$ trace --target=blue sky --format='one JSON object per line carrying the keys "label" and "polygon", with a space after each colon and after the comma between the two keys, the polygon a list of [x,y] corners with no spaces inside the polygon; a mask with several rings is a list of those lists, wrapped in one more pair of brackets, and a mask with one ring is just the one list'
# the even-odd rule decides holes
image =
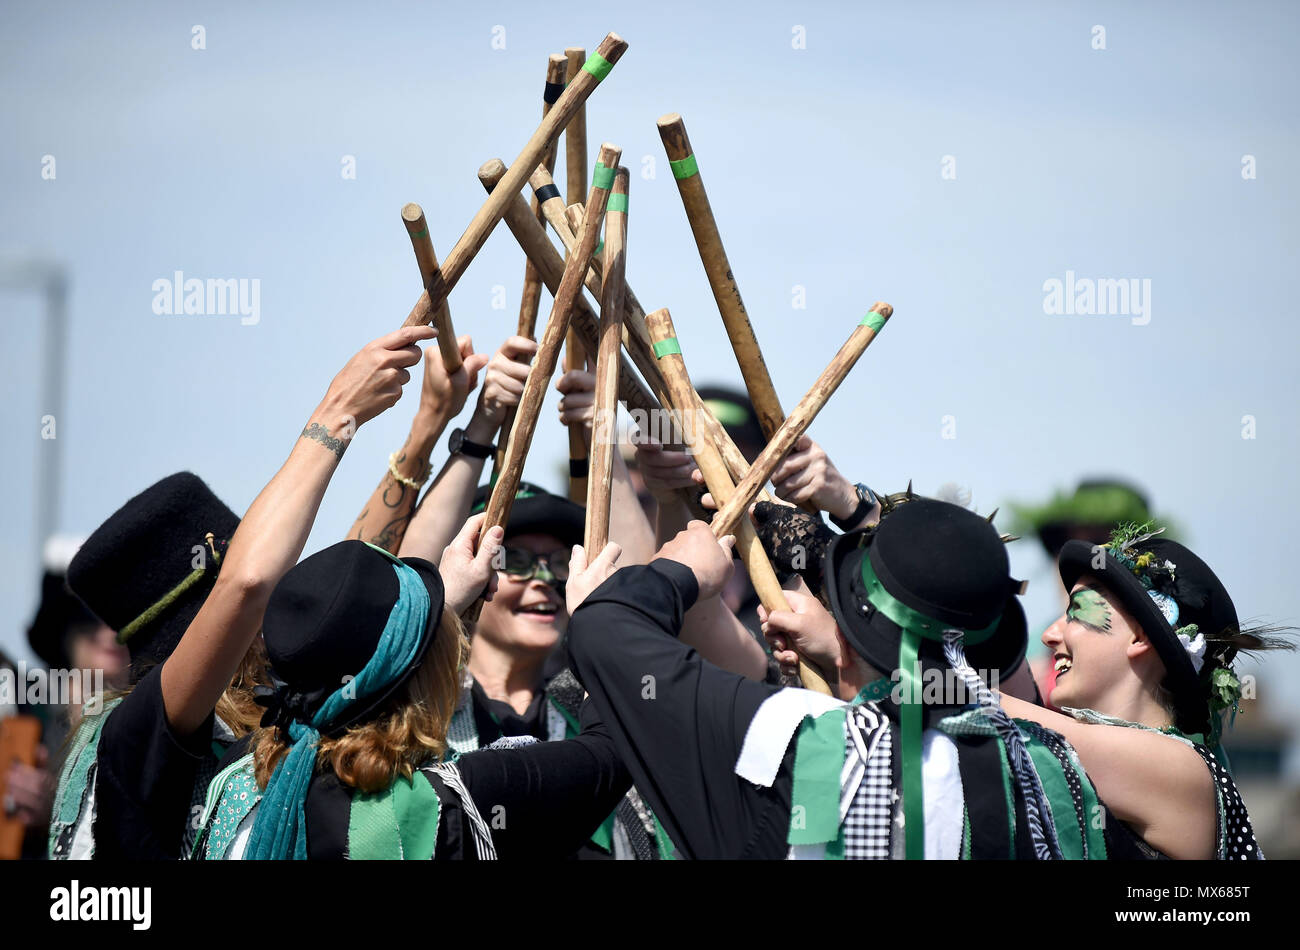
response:
{"label": "blue sky", "polygon": [[[874,299],[890,300],[897,314],[811,430],[845,472],[881,490],[965,484],[982,513],[1010,500],[1036,500],[1097,472],[1123,475],[1143,485],[1223,578],[1244,617],[1293,623],[1298,324],[1291,313],[1298,246],[1297,7],[1285,4],[747,4],[742,16],[689,3],[544,9],[535,4],[8,3],[0,11],[0,257],[57,261],[71,277],[58,527],[85,534],[135,491],[173,470],[193,469],[241,511],[278,467],[335,371],[363,344],[400,324],[420,289],[399,212],[407,200],[424,205],[438,252],[448,251],[483,199],[474,171],[489,157],[511,161],[537,124],[546,55],[619,31],[631,48],[587,106],[590,143],[617,142],[632,172],[627,279],[647,308],[670,307],[696,382],[739,380],[655,130],[656,117],[676,110],[685,119],[734,270],[785,408],[796,403]],[[0,545],[0,646],[19,655],[37,584],[34,488],[39,457],[41,306],[38,294],[0,290],[6,445],[0,491],[14,502]],[[488,352],[515,326],[523,257],[502,226],[470,267],[449,300],[457,328]],[[397,408],[362,429],[323,504],[309,551],[340,538],[404,436],[415,401],[414,386]],[[192,277],[259,279],[261,320],[154,314],[152,283],[179,270]],[[1150,318],[1044,313],[1044,281],[1085,278],[1150,280]],[[1300,713],[1300,658],[1272,658],[1260,679],[1262,704],[1276,717]],[[1051,567],[1028,540],[1012,547],[1014,569],[1032,580],[1027,612],[1040,628],[1054,611]],[[555,487],[566,446],[550,398],[526,476]],[[41,178],[44,155],[56,157],[56,179]],[[1242,156],[1255,156],[1256,178],[1242,179]],[[192,26],[204,26],[206,49],[191,48]],[[356,157],[355,181],[339,174],[347,155]],[[956,179],[940,177],[945,155],[955,159]],[[1243,416],[1254,417],[1255,439],[1242,439]],[[1106,49],[1092,48],[1096,25],[1105,27]]]}

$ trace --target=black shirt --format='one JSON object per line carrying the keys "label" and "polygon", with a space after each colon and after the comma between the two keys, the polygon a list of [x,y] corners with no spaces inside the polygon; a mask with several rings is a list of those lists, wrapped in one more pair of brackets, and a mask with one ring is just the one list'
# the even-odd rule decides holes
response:
{"label": "black shirt", "polygon": [[575,613],[567,632],[570,666],[589,693],[639,791],[646,798],[684,858],[784,858],[789,827],[793,742],[771,789],[756,786],[733,773],[749,724],[759,707],[778,688],[718,669],[676,639],[685,613],[698,597],[698,584],[688,567],[662,558],[649,565],[624,567],[591,594]]}
{"label": "black shirt", "polygon": [[[483,749],[460,756],[457,762],[461,778],[482,818],[488,824],[499,859],[567,857],[577,851],[617,805],[630,786],[630,775],[616,754],[613,739],[588,702],[581,711],[582,734],[569,740],[538,743],[517,749]],[[346,856],[352,790],[342,785],[331,770],[313,777],[305,806],[309,859],[340,859]],[[434,855],[437,860],[476,859],[476,854],[467,814],[459,798],[423,771],[415,780],[432,780],[440,798],[439,830]]]}
{"label": "black shirt", "polygon": [[113,711],[103,726],[97,750],[94,835],[96,859],[165,860],[181,858],[194,785],[200,767],[216,758],[212,749],[213,713],[189,736],[178,736],[167,721],[160,689],[161,664],[148,672]]}
{"label": "black shirt", "polygon": [[532,736],[543,741],[548,738],[546,708],[547,699],[544,688],[537,689],[527,709],[521,715],[507,702],[490,698],[475,678],[471,686],[471,706],[481,746],[486,746],[505,736]]}

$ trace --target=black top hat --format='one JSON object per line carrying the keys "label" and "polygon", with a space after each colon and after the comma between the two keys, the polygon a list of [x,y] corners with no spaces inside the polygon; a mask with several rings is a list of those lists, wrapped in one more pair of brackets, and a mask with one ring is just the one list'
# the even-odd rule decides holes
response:
{"label": "black top hat", "polygon": [[210,592],[226,548],[240,520],[195,474],[182,472],[164,478],[129,500],[88,538],[68,566],[68,587],[126,643],[131,657],[131,683],[135,682],[151,667],[170,655]]}
{"label": "black top hat", "polygon": [[[263,638],[273,673],[285,684],[279,691],[282,708],[299,720],[308,721],[326,699],[365,667],[375,653],[401,589],[391,559],[381,551],[361,541],[351,540],[335,544],[303,560],[284,575],[271,594],[263,619]],[[339,736],[348,726],[368,720],[415,672],[436,635],[444,604],[444,587],[437,570],[430,562],[419,558],[404,558],[400,561],[416,571],[429,593],[430,606],[422,638],[409,665],[385,687],[351,705],[339,721],[326,724],[321,733]]]}
{"label": "black top hat", "polygon": [[[585,529],[585,509],[570,500],[551,493],[533,484],[520,481],[506,526],[506,537],[527,534],[544,534],[553,536],[567,545],[583,544]],[[476,514],[485,510],[491,491],[491,485],[482,485],[475,492],[471,514]]]}
{"label": "black top hat", "polygon": [[908,614],[908,627],[920,633],[919,659],[923,669],[948,670],[942,640],[944,629],[956,628],[967,632],[964,648],[969,665],[979,671],[994,671],[1003,679],[1013,674],[1023,661],[1027,646],[1027,624],[1016,595],[1023,585],[1009,576],[1009,561],[998,531],[985,519],[957,505],[919,497],[895,510],[874,529],[842,535],[828,549],[825,574],[827,596],[839,627],[855,650],[886,677],[898,668],[904,629],[896,619]]}
{"label": "black top hat", "polygon": [[[1093,576],[1134,617],[1155,648],[1167,671],[1163,684],[1173,695],[1176,725],[1182,732],[1206,734],[1210,727],[1209,699],[1213,669],[1230,664],[1237,650],[1215,639],[1239,632],[1237,612],[1224,586],[1205,562],[1180,543],[1146,535],[1126,544],[1119,533],[1111,545],[1096,547],[1083,541],[1070,541],[1061,549],[1059,572],[1067,591],[1085,574]],[[1175,631],[1192,623],[1207,638],[1205,661],[1199,674]],[[1150,590],[1172,600],[1178,613],[1171,619],[1152,596]],[[1098,554],[1104,555],[1099,567],[1092,566]]]}

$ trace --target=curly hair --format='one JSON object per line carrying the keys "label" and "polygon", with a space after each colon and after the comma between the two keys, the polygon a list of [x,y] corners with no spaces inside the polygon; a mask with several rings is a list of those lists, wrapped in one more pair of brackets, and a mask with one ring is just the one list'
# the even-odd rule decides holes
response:
{"label": "curly hair", "polygon": [[[427,655],[405,685],[365,722],[354,724],[341,737],[322,737],[317,748],[316,770],[332,769],[342,784],[367,793],[385,790],[400,776],[410,778],[418,767],[441,758],[447,749],[446,734],[459,697],[461,667],[469,650],[461,623],[453,611],[445,609]],[[264,789],[288,747],[278,729],[258,727],[252,738],[256,782]]]}

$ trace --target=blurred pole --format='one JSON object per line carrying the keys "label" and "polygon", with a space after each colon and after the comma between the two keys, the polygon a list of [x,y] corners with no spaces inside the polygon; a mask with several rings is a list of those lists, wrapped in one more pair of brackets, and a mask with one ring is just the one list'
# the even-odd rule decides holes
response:
{"label": "blurred pole", "polygon": [[45,415],[53,418],[54,438],[41,439],[34,474],[36,481],[35,534],[36,564],[41,564],[45,541],[56,529],[59,510],[62,454],[59,429],[63,424],[63,402],[65,394],[68,278],[62,266],[42,261],[6,261],[0,267],[0,285],[17,290],[37,289],[45,295],[45,306],[38,432],[43,435]]}
{"label": "blurred pole", "polygon": [[62,441],[58,436],[57,428],[64,425],[63,407],[65,394],[67,295],[67,279],[62,267],[50,267],[45,285],[46,299],[46,326],[44,342],[43,414],[54,416],[56,438],[44,441],[37,464],[38,480],[37,544],[43,548],[45,541],[57,530],[60,496],[62,459]]}

